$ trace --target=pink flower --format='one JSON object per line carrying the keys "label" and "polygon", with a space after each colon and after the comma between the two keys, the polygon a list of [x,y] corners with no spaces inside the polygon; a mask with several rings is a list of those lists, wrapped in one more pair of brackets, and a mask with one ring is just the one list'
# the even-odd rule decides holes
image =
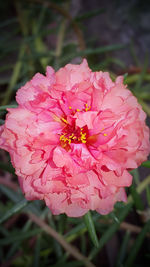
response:
{"label": "pink flower", "polygon": [[145,123],[145,114],[142,110],[136,99],[123,83],[123,77],[118,77],[114,83],[107,72],[91,72],[85,59],[83,62],[79,65],[68,64],[55,73],[51,67],[47,67],[46,77],[40,74],[36,74],[31,81],[25,84],[17,93],[16,99],[19,105],[17,108],[9,109],[5,124],[0,129],[0,147],[6,150],[10,153],[12,163],[16,170],[22,190],[28,200],[41,199],[45,200],[46,204],[54,214],[66,213],[69,216],[76,217],[84,215],[89,210],[95,210],[102,214],[107,214],[112,210],[116,201],[126,201],[125,186],[130,186],[132,181],[132,176],[126,171],[138,167],[147,157],[149,153],[149,130]]}

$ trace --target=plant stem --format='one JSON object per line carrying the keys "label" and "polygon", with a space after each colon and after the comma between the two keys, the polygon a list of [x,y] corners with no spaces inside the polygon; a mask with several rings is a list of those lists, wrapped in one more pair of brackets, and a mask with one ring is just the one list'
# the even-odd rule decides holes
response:
{"label": "plant stem", "polygon": [[43,229],[46,233],[50,235],[62,245],[65,250],[78,260],[84,262],[85,266],[90,267],[95,267],[95,265],[91,262],[84,256],[75,248],[71,245],[67,243],[65,239],[52,228],[49,226],[41,219],[34,214],[29,213],[28,215],[31,220]]}

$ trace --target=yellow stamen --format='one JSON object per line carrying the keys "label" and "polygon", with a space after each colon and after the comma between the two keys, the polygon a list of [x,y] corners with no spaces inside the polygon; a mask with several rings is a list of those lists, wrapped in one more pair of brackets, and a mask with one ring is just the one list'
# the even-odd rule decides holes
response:
{"label": "yellow stamen", "polygon": [[102,135],[107,136],[107,134],[105,133]]}
{"label": "yellow stamen", "polygon": [[82,133],[82,130],[80,133],[81,137],[77,139],[83,143],[86,143],[86,133]]}
{"label": "yellow stamen", "polygon": [[71,144],[71,139],[69,139],[69,144]]}
{"label": "yellow stamen", "polygon": [[69,124],[67,120],[65,118],[61,118],[61,119],[64,123]]}
{"label": "yellow stamen", "polygon": [[75,135],[72,133],[73,134],[68,137],[71,138]]}
{"label": "yellow stamen", "polygon": [[71,105],[70,107],[69,105],[69,109],[72,109]]}
{"label": "yellow stamen", "polygon": [[86,104],[85,105],[85,110],[86,112],[90,110],[91,108],[91,106],[87,107],[89,106]]}
{"label": "yellow stamen", "polygon": [[60,141],[61,141],[65,142],[69,140],[69,139],[64,136],[64,134],[60,136]]}
{"label": "yellow stamen", "polygon": [[61,141],[64,137],[64,135],[61,135],[60,138]]}
{"label": "yellow stamen", "polygon": [[79,111],[80,113],[80,109],[76,109],[78,113]]}

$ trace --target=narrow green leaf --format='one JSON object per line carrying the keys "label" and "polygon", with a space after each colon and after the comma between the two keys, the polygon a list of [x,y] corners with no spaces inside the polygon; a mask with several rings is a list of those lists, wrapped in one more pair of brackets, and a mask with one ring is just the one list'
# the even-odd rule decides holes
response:
{"label": "narrow green leaf", "polygon": [[17,192],[15,192],[7,187],[6,187],[2,185],[0,185],[0,191],[3,193],[11,200],[15,203],[17,203],[22,200],[23,196],[21,195]]}
{"label": "narrow green leaf", "polygon": [[1,225],[0,226],[0,234],[1,232],[3,236],[9,236],[9,232],[6,228]]}
{"label": "narrow green leaf", "polygon": [[5,106],[0,106],[0,111],[6,110],[8,108],[16,108],[18,106],[16,105],[3,105]]}
{"label": "narrow green leaf", "polygon": [[84,221],[90,236],[93,243],[97,248],[99,244],[98,239],[97,237],[95,228],[93,220],[90,212],[87,212],[84,216]]}
{"label": "narrow green leaf", "polygon": [[[24,198],[21,192],[22,191],[15,192],[9,188],[2,185],[0,185],[0,191],[3,193],[11,200],[15,203],[17,203],[23,200]],[[35,200],[34,202],[33,200],[31,204],[30,202],[26,210],[26,206],[25,208],[25,212],[30,211],[33,213],[34,213],[38,216],[42,215],[41,214],[41,210],[39,206],[40,205],[36,205],[42,201]]]}
{"label": "narrow green leaf", "polygon": [[[134,75],[130,75],[126,78],[126,82],[129,86],[129,84],[133,84],[133,83],[137,82],[137,81],[139,78],[139,74],[132,74]],[[150,82],[150,74],[145,74],[143,80],[149,82]]]}
{"label": "narrow green leaf", "polygon": [[89,257],[90,260],[94,258],[101,249],[108,241],[118,229],[120,225],[121,222],[123,221],[130,211],[132,207],[132,203],[131,203],[129,204],[128,204],[121,210],[119,215],[118,216],[118,221],[120,222],[115,222],[110,226],[109,227],[105,232],[100,239],[99,244],[97,248],[93,248],[93,249],[90,254]]}
{"label": "narrow green leaf", "polygon": [[79,261],[75,260],[77,261],[73,261],[66,263],[67,262],[63,263],[65,265],[62,265],[62,263],[56,263],[55,265],[51,265],[51,267],[64,267],[62,266],[69,267],[75,267],[84,266],[84,263],[81,261]]}
{"label": "narrow green leaf", "polygon": [[110,45],[102,47],[94,48],[85,49],[85,50],[73,53],[69,55],[62,57],[61,62],[61,64],[63,64],[67,62],[73,58],[75,57],[82,56],[94,55],[104,53],[109,52],[127,47],[127,45],[121,44],[118,44],[114,45]]}
{"label": "narrow green leaf", "polygon": [[[138,185],[137,190],[137,191],[140,195],[150,183],[150,175],[149,175]],[[128,203],[132,203],[133,201],[131,194],[130,196],[129,194],[128,199]]]}
{"label": "narrow green leaf", "polygon": [[131,170],[130,173],[132,174],[133,178],[134,181],[137,186],[140,182],[140,177],[138,169],[133,169],[135,170]]}
{"label": "narrow green leaf", "polygon": [[134,182],[133,180],[132,186],[131,184],[129,191],[130,190],[131,195],[135,206],[137,210],[144,210],[144,206],[142,202],[142,200],[139,194],[136,189]]}
{"label": "narrow green leaf", "polygon": [[0,85],[7,84],[10,82],[10,77],[5,77],[3,78],[4,77],[0,78]]}
{"label": "narrow green leaf", "polygon": [[86,235],[81,235],[80,239],[81,237],[81,253],[84,255],[86,255],[87,244]]}
{"label": "narrow green leaf", "polygon": [[0,23],[0,28],[2,28],[8,26],[10,23],[12,25],[15,21],[15,23],[18,22],[17,18],[15,17],[4,21]]}
{"label": "narrow green leaf", "polygon": [[[86,226],[85,228],[85,223],[79,223],[78,225],[74,227],[67,233],[65,235],[66,240],[69,242],[73,241],[77,237],[80,235],[84,234],[87,230]],[[99,214],[95,214],[97,215],[93,216],[93,221],[95,222],[102,216]]]}
{"label": "narrow green leaf", "polygon": [[147,201],[150,208],[150,187],[148,185],[146,188],[146,193]]}
{"label": "narrow green leaf", "polygon": [[130,267],[134,266],[134,262],[136,259],[136,257],[141,247],[145,237],[147,233],[150,229],[150,220],[148,220],[146,224],[144,226],[140,233],[136,239],[131,249],[130,248],[130,252],[127,260],[125,264],[125,267]]}
{"label": "narrow green leaf", "polygon": [[134,92],[136,93],[136,92],[140,91],[142,84],[142,83],[144,79],[145,74],[146,74],[149,62],[149,59],[147,54],[146,53],[145,58],[144,65],[142,71],[139,76],[139,79],[138,79],[134,88]]}
{"label": "narrow green leaf", "polygon": [[146,161],[141,164],[144,168],[145,167],[150,168],[150,161]]}
{"label": "narrow green leaf", "polygon": [[91,11],[87,12],[86,12],[83,14],[75,17],[75,21],[79,21],[93,17],[105,12],[107,10],[104,8],[98,8],[100,9],[95,9]]}
{"label": "narrow green leaf", "polygon": [[123,266],[123,262],[125,258],[128,244],[129,242],[130,237],[130,233],[131,232],[127,231],[124,237],[122,243],[121,241],[121,245],[118,255],[117,260],[116,267],[120,267]]}
{"label": "narrow green leaf", "polygon": [[2,223],[12,216],[20,211],[30,203],[25,199],[23,199],[23,200],[19,202],[19,203],[12,207],[12,209],[9,209],[1,219],[0,217],[0,224]]}
{"label": "narrow green leaf", "polygon": [[2,125],[6,122],[4,120],[0,119],[0,125]]}
{"label": "narrow green leaf", "polygon": [[7,64],[0,66],[0,72],[2,72],[6,70],[11,69],[14,67],[14,64]]}
{"label": "narrow green leaf", "polygon": [[33,263],[33,267],[37,267],[41,266],[40,263],[40,256],[41,242],[41,236],[40,234],[37,238],[37,241],[35,246],[34,255]]}
{"label": "narrow green leaf", "polygon": [[1,239],[0,240],[0,245],[6,245],[11,244],[18,241],[22,241],[38,234],[42,232],[42,229],[38,228],[39,229],[35,228],[37,229],[33,229],[25,233],[22,233],[21,231],[16,234],[9,235],[8,237]]}
{"label": "narrow green leaf", "polygon": [[134,62],[136,65],[136,66],[140,67],[139,57],[137,55],[135,51],[135,46],[133,41],[132,39],[129,47],[131,54],[131,55],[133,58]]}
{"label": "narrow green leaf", "polygon": [[58,229],[60,234],[63,234],[66,228],[67,220],[67,216],[65,214],[61,214],[60,217],[60,219],[58,221]]}
{"label": "narrow green leaf", "polygon": [[122,76],[124,77],[123,83],[126,84],[127,76],[128,78],[128,73],[126,73]]}
{"label": "narrow green leaf", "polygon": [[15,175],[15,170],[11,164],[12,163],[7,164],[2,162],[0,162],[0,169],[1,169]]}
{"label": "narrow green leaf", "polygon": [[20,47],[18,58],[18,59],[14,67],[13,71],[8,87],[6,91],[5,96],[2,103],[3,105],[7,105],[7,104],[9,101],[11,97],[12,92],[12,88],[14,87],[16,83],[19,78],[20,73],[23,63],[23,61],[21,60],[25,52],[25,46],[23,43]]}
{"label": "narrow green leaf", "polygon": [[[21,241],[18,241],[16,242],[10,246],[10,250],[9,248],[5,259],[6,261],[10,259],[15,253],[19,248],[21,244]],[[22,229],[22,233],[24,233],[28,231],[29,231],[30,227],[31,228],[32,223],[29,219],[25,224]],[[10,233],[9,234],[10,236]]]}
{"label": "narrow green leaf", "polygon": [[[53,240],[52,243],[53,241],[53,246],[55,253],[55,254],[58,260],[62,255],[63,255],[62,248],[58,242],[58,240],[57,242],[54,238]],[[48,216],[48,220],[50,224],[53,229],[57,230],[56,227],[55,220],[54,222],[54,217],[52,216]]]}
{"label": "narrow green leaf", "polygon": [[11,248],[7,250],[7,254],[5,260],[6,261],[10,259],[12,256],[13,258],[13,256],[17,250],[18,250],[20,246],[20,242],[16,242],[9,247]]}

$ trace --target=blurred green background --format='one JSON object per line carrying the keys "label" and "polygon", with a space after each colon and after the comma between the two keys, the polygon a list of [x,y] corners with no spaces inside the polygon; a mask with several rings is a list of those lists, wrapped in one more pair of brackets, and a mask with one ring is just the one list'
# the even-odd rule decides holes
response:
{"label": "blurred green background", "polygon": [[[0,125],[4,123],[7,107],[12,107],[16,105],[15,98],[16,91],[38,72],[44,73],[47,65],[53,66],[56,70],[68,63],[80,63],[83,57],[87,58],[90,67],[93,71],[100,70],[110,72],[112,79],[119,75],[124,75],[124,82],[138,99],[148,117],[146,123],[150,124],[150,66],[149,61],[150,55],[150,1],[134,0],[129,1],[117,0],[86,0],[68,0],[64,1],[58,0],[16,0],[12,1],[6,0],[0,2],[1,13],[0,20],[0,105]],[[139,266],[150,266],[150,161],[143,163],[141,167],[132,171],[133,181],[131,188],[127,190],[128,196],[128,204],[117,203],[113,212],[106,216],[101,216],[93,211],[84,218],[68,218],[64,215],[55,216],[39,201],[27,202],[21,192],[7,153],[0,150],[0,266],[5,267],[12,266],[31,267],[51,267],[102,266],[106,267]]]}

